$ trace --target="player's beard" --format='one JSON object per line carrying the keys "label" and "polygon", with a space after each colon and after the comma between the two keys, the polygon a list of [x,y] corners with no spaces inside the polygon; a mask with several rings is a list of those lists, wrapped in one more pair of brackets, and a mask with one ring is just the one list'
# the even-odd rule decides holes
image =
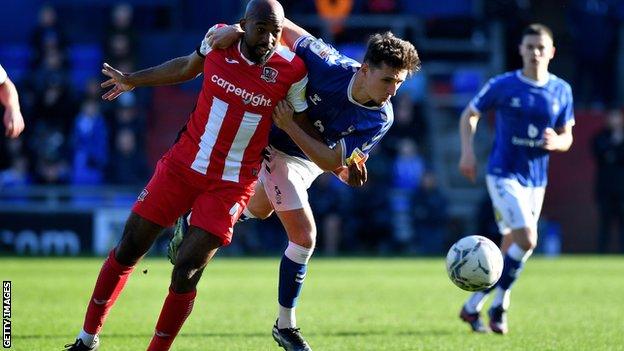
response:
{"label": "player's beard", "polygon": [[258,52],[260,48],[263,48],[263,46],[252,46],[248,45],[244,40],[242,45],[245,45],[247,53],[249,54],[249,59],[255,63],[261,65],[265,64],[274,52],[276,50],[276,46],[274,46],[265,53],[261,54]]}
{"label": "player's beard", "polygon": [[261,64],[265,64],[271,56],[275,51],[276,50],[276,46],[274,46],[270,49],[263,55],[258,54],[258,63]]}

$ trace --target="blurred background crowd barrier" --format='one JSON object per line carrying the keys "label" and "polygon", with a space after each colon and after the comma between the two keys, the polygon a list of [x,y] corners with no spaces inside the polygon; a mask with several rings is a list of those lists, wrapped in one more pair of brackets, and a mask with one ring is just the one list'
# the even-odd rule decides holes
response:
{"label": "blurred background crowd barrier", "polygon": [[[369,181],[362,189],[349,189],[329,174],[319,178],[309,192],[319,231],[318,250],[321,254],[440,255],[460,236],[479,233],[498,240],[490,203],[484,187],[484,170],[492,140],[492,117],[482,120],[476,138],[477,155],[481,164],[477,186],[470,184],[457,171],[460,148],[457,127],[460,112],[490,76],[522,66],[517,51],[520,30],[530,22],[542,22],[553,28],[557,53],[550,70],[573,84],[576,112],[575,140],[570,152],[551,157],[550,180],[540,226],[540,252],[549,255],[584,252],[624,252],[624,216],[624,126],[621,109],[624,102],[623,0],[446,0],[281,0],[289,18],[337,47],[343,54],[361,60],[369,34],[389,30],[415,44],[423,62],[423,70],[407,81],[394,99],[395,125],[368,160]],[[234,23],[241,17],[246,1],[228,0],[135,0],[122,2],[110,0],[3,0],[0,27],[0,62],[17,86],[27,127],[21,138],[0,140],[0,254],[51,255],[105,254],[118,239],[132,203],[148,179],[157,160],[171,144],[194,106],[201,79],[179,86],[137,89],[109,103],[100,100],[101,63],[107,62],[123,71],[138,70],[193,51],[200,43],[207,29],[215,23]],[[286,238],[275,217],[265,221],[250,221],[237,226],[233,244],[223,253],[260,255],[282,251]],[[154,250],[161,253],[167,240],[163,238]]]}

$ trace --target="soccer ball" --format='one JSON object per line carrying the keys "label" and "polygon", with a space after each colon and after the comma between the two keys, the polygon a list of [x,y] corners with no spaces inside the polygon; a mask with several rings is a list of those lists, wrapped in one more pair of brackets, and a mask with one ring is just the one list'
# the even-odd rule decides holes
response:
{"label": "soccer ball", "polygon": [[501,275],[503,267],[503,259],[500,249],[490,240],[482,236],[474,235],[462,238],[453,245],[448,252],[446,259],[446,266],[448,275],[452,282],[463,290],[472,291],[479,291],[484,290],[492,286],[497,282]]}

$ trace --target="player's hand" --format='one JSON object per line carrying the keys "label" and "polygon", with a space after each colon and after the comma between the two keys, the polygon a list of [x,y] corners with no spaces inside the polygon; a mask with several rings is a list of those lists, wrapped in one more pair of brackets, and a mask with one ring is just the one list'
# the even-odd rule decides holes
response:
{"label": "player's hand", "polygon": [[6,108],[4,113],[3,120],[5,128],[5,136],[12,138],[17,138],[21,133],[24,129],[25,126],[22,114],[20,109],[10,108]]}
{"label": "player's hand", "polygon": [[294,110],[292,106],[287,102],[287,101],[283,100],[278,103],[273,112],[272,118],[277,127],[286,131],[291,127],[296,125],[293,118]]}
{"label": "player's hand", "polygon": [[113,87],[108,91],[102,95],[102,99],[112,101],[124,92],[133,90],[136,87],[128,82],[128,74],[122,72],[114,68],[106,63],[104,63],[101,72],[110,78],[102,83],[101,84],[101,88]]}
{"label": "player's hand", "polygon": [[362,162],[355,162],[351,163],[348,167],[348,177],[347,184],[353,187],[361,187],[366,183],[367,179],[367,170],[365,162],[368,157],[367,154]]}
{"label": "player's hand", "polygon": [[214,49],[224,49],[229,47],[233,44],[240,39],[244,32],[239,24],[234,24],[214,29],[209,31],[206,35],[208,45]]}
{"label": "player's hand", "polygon": [[459,170],[461,174],[473,183],[477,182],[476,181],[476,173],[477,175],[476,166],[476,158],[474,152],[465,152],[467,153],[462,152],[459,164]]}
{"label": "player's hand", "polygon": [[364,185],[367,181],[367,169],[365,163],[368,158],[368,154],[366,154],[363,159],[359,162],[353,162],[346,167],[344,166],[340,167],[334,171],[334,175],[335,173],[341,181],[350,186],[355,187],[360,187]]}
{"label": "player's hand", "polygon": [[542,147],[547,150],[551,151],[558,150],[560,147],[560,138],[559,136],[554,129],[550,128],[546,128],[544,131],[543,138],[544,142]]}

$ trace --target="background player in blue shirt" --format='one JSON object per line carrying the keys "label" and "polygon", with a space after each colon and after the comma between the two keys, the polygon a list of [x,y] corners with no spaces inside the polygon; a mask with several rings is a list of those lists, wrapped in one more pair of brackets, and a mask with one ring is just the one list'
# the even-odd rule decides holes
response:
{"label": "background player in blue shirt", "polygon": [[[316,227],[308,199],[307,189],[323,171],[332,171],[350,185],[361,186],[366,180],[365,161],[370,151],[383,137],[393,123],[393,110],[390,100],[409,74],[420,69],[420,61],[416,50],[412,44],[387,33],[373,35],[369,41],[363,64],[342,55],[331,46],[312,36],[302,28],[286,19],[284,23],[282,39],[304,60],[309,74],[306,95],[309,108],[302,114],[293,115],[292,109],[285,101],[279,104],[273,115],[275,125],[271,132],[267,156],[260,173],[256,192],[243,213],[247,218],[267,218],[275,210],[288,235],[289,243],[281,260],[278,297],[279,305],[278,319],[273,329],[273,337],[285,350],[312,350],[296,327],[295,308],[307,270],[307,264],[315,247]],[[216,30],[209,42],[218,47],[229,46],[238,39],[241,29],[235,25]]]}
{"label": "background player in blue shirt", "polygon": [[478,121],[485,111],[496,110],[495,138],[488,165],[486,180],[488,191],[492,200],[496,219],[503,238],[501,248],[504,254],[504,268],[500,279],[495,287],[485,291],[472,294],[461,310],[460,318],[470,324],[474,331],[483,332],[487,331],[480,319],[480,311],[490,290],[495,289],[495,297],[489,310],[490,328],[495,333],[505,334],[508,330],[506,315],[510,302],[510,288],[537,244],[537,224],[542,205],[547,179],[549,151],[567,151],[572,143],[572,127],[574,123],[572,92],[569,84],[547,71],[549,63],[554,56],[553,36],[550,29],[540,24],[532,24],[524,30],[519,48],[523,63],[523,69],[502,74],[491,79],[463,111],[459,125],[461,140],[461,158],[459,164],[460,173],[475,183],[477,162],[473,148],[473,139]]}

